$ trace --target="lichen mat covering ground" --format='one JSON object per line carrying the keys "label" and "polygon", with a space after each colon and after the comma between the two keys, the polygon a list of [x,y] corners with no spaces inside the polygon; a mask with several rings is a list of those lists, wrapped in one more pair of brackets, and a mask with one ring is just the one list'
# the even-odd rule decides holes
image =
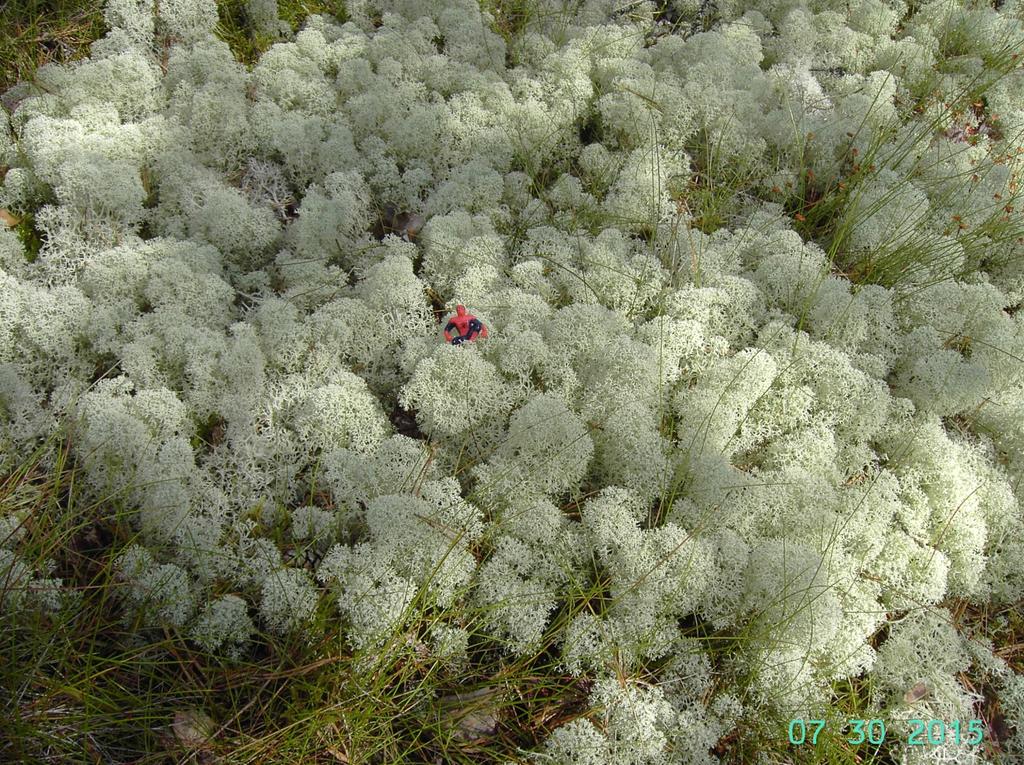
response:
{"label": "lichen mat covering ground", "polygon": [[[666,763],[1016,763],[1024,759],[1024,229],[1020,196],[1024,126],[1024,2],[768,0],[653,3],[349,2],[341,15],[309,15],[296,33],[265,0],[247,3],[248,19],[275,42],[249,67],[222,40],[214,0],[111,0],[103,10],[106,33],[80,62],[46,65],[4,94],[0,140],[0,594],[3,700],[0,757],[17,762]],[[453,345],[443,335],[459,304],[488,331]]]}

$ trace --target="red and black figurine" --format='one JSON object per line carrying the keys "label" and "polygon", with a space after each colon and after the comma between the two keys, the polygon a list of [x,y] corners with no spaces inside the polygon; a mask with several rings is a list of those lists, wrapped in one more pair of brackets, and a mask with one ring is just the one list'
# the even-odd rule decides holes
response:
{"label": "red and black figurine", "polygon": [[[486,327],[473,315],[467,313],[464,305],[460,304],[456,306],[456,314],[448,323],[444,331],[445,339],[453,345],[459,345],[470,340],[475,340],[478,336],[487,337],[488,333]],[[457,331],[458,335],[452,336],[452,331]]]}

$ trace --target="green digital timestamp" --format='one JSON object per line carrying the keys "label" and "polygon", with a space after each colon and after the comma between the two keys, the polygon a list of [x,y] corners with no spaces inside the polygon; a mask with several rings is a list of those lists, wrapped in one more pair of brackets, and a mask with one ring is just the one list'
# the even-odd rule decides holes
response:
{"label": "green digital timestamp", "polygon": [[[964,724],[959,720],[948,721],[938,720],[909,719],[908,723],[911,729],[904,742],[907,746],[938,746],[948,743],[976,746],[982,743],[984,736],[982,720],[973,718]],[[847,743],[854,745],[864,744],[879,745],[885,742],[887,733],[884,721],[880,719],[867,720],[851,718],[843,728],[850,728]],[[816,745],[819,734],[826,726],[826,720],[807,719],[794,719],[789,722],[788,735],[790,744],[797,746],[808,744]]]}

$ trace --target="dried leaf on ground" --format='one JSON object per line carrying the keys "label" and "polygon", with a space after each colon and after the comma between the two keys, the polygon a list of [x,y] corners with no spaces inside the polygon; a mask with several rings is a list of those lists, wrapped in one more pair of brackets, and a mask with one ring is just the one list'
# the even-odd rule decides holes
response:
{"label": "dried leaf on ground", "polygon": [[458,693],[440,698],[443,716],[455,724],[454,738],[464,742],[476,741],[494,734],[497,727],[500,699],[499,691],[494,688],[484,688],[467,693]]}
{"label": "dried leaf on ground", "polygon": [[211,738],[217,727],[210,717],[200,710],[193,710],[176,711],[172,725],[172,729],[178,741],[181,745],[190,749],[204,748],[209,747]]}

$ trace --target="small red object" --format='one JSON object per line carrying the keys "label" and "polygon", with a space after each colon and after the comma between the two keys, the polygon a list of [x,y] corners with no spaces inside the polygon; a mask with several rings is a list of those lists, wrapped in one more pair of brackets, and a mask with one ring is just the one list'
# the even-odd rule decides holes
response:
{"label": "small red object", "polygon": [[[460,304],[456,308],[456,314],[448,323],[444,331],[445,340],[454,345],[460,345],[467,340],[475,340],[477,336],[488,337],[487,328],[473,315],[467,313],[464,305]],[[451,334],[453,330],[457,332],[456,337]]]}

